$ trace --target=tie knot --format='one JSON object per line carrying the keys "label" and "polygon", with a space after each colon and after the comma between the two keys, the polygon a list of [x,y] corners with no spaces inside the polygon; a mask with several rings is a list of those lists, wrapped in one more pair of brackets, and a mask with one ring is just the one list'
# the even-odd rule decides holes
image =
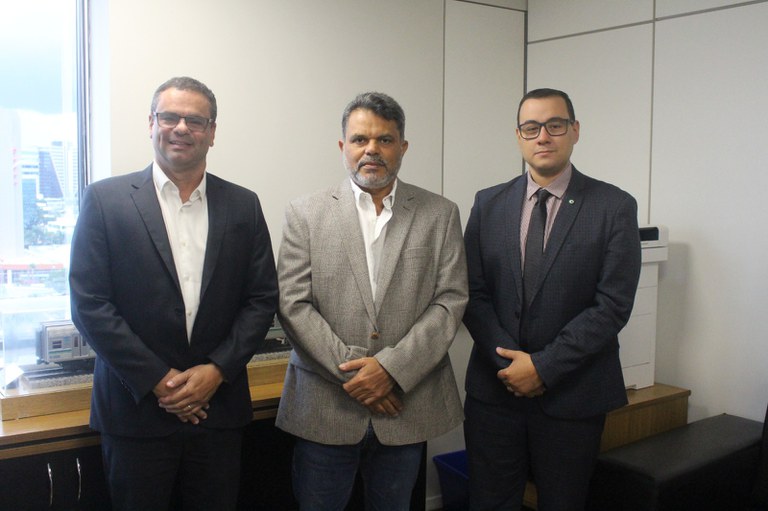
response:
{"label": "tie knot", "polygon": [[545,203],[546,203],[547,200],[552,194],[545,189],[543,188],[539,188],[536,193],[537,197],[537,205],[541,205]]}

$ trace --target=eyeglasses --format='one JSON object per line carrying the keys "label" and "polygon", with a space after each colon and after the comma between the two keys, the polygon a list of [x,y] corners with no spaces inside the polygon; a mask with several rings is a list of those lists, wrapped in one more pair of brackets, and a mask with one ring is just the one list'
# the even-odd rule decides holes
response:
{"label": "eyeglasses", "polygon": [[574,120],[558,118],[553,118],[543,123],[532,121],[526,122],[518,126],[519,132],[522,138],[526,140],[531,140],[536,138],[539,136],[542,125],[550,136],[561,136],[566,134],[569,125],[574,123]]}
{"label": "eyeglasses", "polygon": [[210,119],[198,116],[181,116],[177,114],[169,112],[154,112],[153,114],[157,121],[158,125],[162,128],[166,128],[171,129],[176,127],[183,118],[186,125],[189,130],[195,132],[202,132],[206,130],[209,124],[213,123],[213,119]]}

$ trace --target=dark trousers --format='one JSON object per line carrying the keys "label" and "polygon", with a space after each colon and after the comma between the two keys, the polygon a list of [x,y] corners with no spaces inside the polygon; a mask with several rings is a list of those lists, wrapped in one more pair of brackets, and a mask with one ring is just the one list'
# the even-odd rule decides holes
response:
{"label": "dark trousers", "polygon": [[176,495],[184,511],[236,510],[239,488],[242,429],[224,430],[209,429],[187,423],[177,432],[165,437],[153,438],[133,438],[102,434],[102,451],[109,490],[114,511],[166,511],[171,507],[172,497]]}
{"label": "dark trousers", "polygon": [[487,404],[467,396],[465,404],[465,421],[464,426],[468,461],[470,504],[470,510],[521,510],[525,484],[530,473],[536,485],[538,511],[583,511],[605,421],[605,415],[577,420],[553,418],[543,413],[536,398],[516,398],[503,405]]}

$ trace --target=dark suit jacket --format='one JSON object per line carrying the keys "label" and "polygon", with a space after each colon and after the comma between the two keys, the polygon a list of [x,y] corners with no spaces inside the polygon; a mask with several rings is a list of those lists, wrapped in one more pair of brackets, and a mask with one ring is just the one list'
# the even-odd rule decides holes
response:
{"label": "dark suit jacket", "polygon": [[468,262],[470,297],[464,320],[474,342],[466,379],[466,392],[476,399],[490,403],[513,403],[525,398],[514,398],[498,379],[496,373],[511,363],[494,353],[497,346],[518,350],[523,343],[547,389],[539,400],[546,414],[566,418],[582,418],[604,413],[627,403],[619,357],[618,333],[629,319],[639,277],[641,255],[636,202],[630,195],[614,186],[585,176],[575,169],[552,228],[543,260],[541,273],[528,314],[528,332],[524,339],[521,335],[522,277],[519,234],[521,211],[527,184],[526,175],[477,193],[465,233],[465,242]]}
{"label": "dark suit jacket", "polygon": [[70,279],[73,322],[97,353],[91,407],[91,428],[107,433],[126,436],[161,436],[175,431],[181,424],[177,417],[160,408],[152,389],[172,367],[182,371],[199,364],[215,362],[226,378],[209,403],[208,418],[200,423],[207,428],[231,428],[245,425],[253,418],[245,365],[263,341],[277,309],[277,281],[270,238],[256,194],[207,173],[207,192],[209,227],[202,281],[201,302],[189,343],[187,339],[183,300],[169,242],[155,190],[151,166],[143,171],[100,181],[86,188],[72,242]]}

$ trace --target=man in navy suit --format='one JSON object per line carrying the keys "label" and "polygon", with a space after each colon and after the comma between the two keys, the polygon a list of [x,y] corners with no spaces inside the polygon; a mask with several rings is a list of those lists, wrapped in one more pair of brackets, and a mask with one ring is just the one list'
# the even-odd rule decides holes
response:
{"label": "man in navy suit", "polygon": [[[630,316],[640,272],[641,259],[636,200],[619,188],[583,175],[569,161],[581,129],[569,97],[563,91],[540,89],[527,93],[519,104],[517,140],[529,171],[525,175],[477,193],[465,233],[470,295],[464,322],[475,341],[466,376],[465,430],[469,467],[471,510],[520,510],[526,481],[530,473],[536,485],[539,511],[583,510],[607,412],[627,403],[619,356],[618,334]],[[529,222],[539,201],[538,189],[545,189],[541,205],[546,211],[537,255],[525,249],[529,231],[533,239],[536,228]]]}
{"label": "man in navy suit", "polygon": [[246,365],[264,339],[276,311],[278,292],[271,241],[257,195],[206,172],[206,156],[215,139],[217,108],[215,96],[205,85],[189,77],[168,79],[153,95],[148,127],[155,151],[154,163],[142,171],[97,182],[86,188],[72,242],[70,279],[73,322],[96,352],[90,426],[101,432],[102,450],[114,510],[167,510],[175,490],[185,509],[228,510],[237,506],[242,428],[253,419]]}

